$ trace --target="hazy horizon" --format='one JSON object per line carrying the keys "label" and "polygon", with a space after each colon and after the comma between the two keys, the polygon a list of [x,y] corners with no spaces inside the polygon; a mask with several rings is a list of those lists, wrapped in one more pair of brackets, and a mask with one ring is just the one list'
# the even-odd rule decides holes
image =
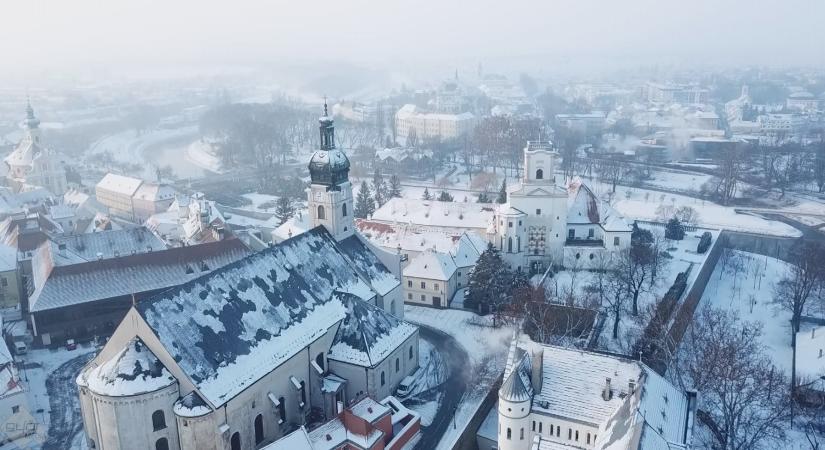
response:
{"label": "hazy horizon", "polygon": [[403,72],[447,71],[482,63],[494,70],[583,71],[638,65],[699,65],[822,66],[825,61],[821,46],[825,36],[819,21],[825,16],[825,3],[807,0],[750,2],[741,0],[721,2],[703,0],[675,7],[669,2],[635,0],[618,2],[512,1],[437,2],[432,0],[391,2],[265,2],[249,0],[216,4],[191,0],[138,2],[79,0],[65,2],[37,1],[8,3],[2,7],[4,17],[9,18],[0,29],[0,54],[6,62],[1,78],[14,83],[32,83],[52,77],[141,76],[239,70],[309,64],[345,62],[383,70]]}

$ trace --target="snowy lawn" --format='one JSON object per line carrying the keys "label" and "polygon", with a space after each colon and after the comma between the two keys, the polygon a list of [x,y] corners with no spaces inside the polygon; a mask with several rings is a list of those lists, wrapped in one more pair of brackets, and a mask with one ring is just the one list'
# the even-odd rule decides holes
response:
{"label": "snowy lawn", "polygon": [[786,375],[790,374],[792,356],[790,326],[791,313],[773,302],[773,290],[775,285],[787,272],[789,264],[780,260],[751,253],[731,250],[727,256],[723,254],[706,288],[699,307],[709,306],[731,310],[742,320],[762,323],[762,343],[766,346],[769,356],[777,366],[785,371]]}
{"label": "snowy lawn", "polygon": [[456,428],[449,427],[443,436],[438,448],[451,449],[497,379],[503,372],[509,343],[514,335],[514,330],[508,327],[494,328],[488,326],[490,318],[481,317],[466,311],[430,308],[405,305],[405,320],[439,330],[453,337],[467,352],[471,366],[463,373],[469,377],[467,391],[458,406],[455,416]]}
{"label": "snowy lawn", "polygon": [[270,212],[275,212],[275,203],[279,197],[273,195],[257,193],[250,193],[242,194],[242,197],[246,198],[252,202],[251,209],[255,209]]}

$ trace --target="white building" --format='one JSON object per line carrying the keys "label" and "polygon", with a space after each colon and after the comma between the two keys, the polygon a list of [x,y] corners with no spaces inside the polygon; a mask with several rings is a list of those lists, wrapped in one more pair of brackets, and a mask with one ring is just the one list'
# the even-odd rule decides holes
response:
{"label": "white building", "polygon": [[362,122],[360,123],[375,121],[377,116],[378,108],[374,105],[370,105],[354,102],[340,102],[333,105],[333,115],[354,122]]}
{"label": "white building", "polygon": [[415,105],[407,104],[400,109],[395,115],[395,124],[398,138],[406,141],[414,129],[417,139],[433,139],[446,140],[458,138],[472,131],[476,123],[475,115],[467,112],[459,114],[433,113],[421,112]]}
{"label": "white building", "polygon": [[498,393],[497,418],[497,441],[499,450],[595,449],[627,450],[690,449],[696,414],[696,394],[682,391],[642,363],[609,355],[525,342],[514,343],[509,352],[503,381]]}
{"label": "white building", "polygon": [[142,223],[154,214],[166,211],[176,198],[176,191],[169,185],[147,182],[141,179],[115,174],[107,173],[95,187],[95,194],[97,201],[107,207],[111,215],[138,223]]}
{"label": "white building", "polygon": [[769,114],[760,115],[757,120],[761,127],[761,132],[769,134],[783,134],[790,135],[800,133],[804,128],[806,123],[804,115],[793,113],[767,113]]}
{"label": "white building", "polygon": [[815,96],[809,92],[805,91],[798,91],[789,95],[786,101],[786,108],[804,112],[813,112],[820,109],[820,100]]}
{"label": "white building", "polygon": [[587,136],[595,134],[599,134],[604,130],[606,122],[606,115],[602,112],[594,112],[585,114],[557,114],[555,118],[559,125],[577,133]]}
{"label": "white building", "polygon": [[33,108],[29,102],[26,109],[26,118],[24,122],[24,133],[23,137],[17,146],[4,160],[8,170],[6,176],[12,186],[17,191],[27,185],[41,186],[47,189],[54,195],[62,195],[68,188],[66,173],[66,160],[64,156],[49,148],[44,146],[41,130],[39,129],[40,121],[34,114]]}
{"label": "white building", "polygon": [[[25,389],[5,340],[0,340],[0,423],[4,424],[0,430],[0,442],[11,442],[36,432],[37,421],[33,416],[34,411],[30,411]],[[2,319],[0,319],[0,327],[2,327]]]}

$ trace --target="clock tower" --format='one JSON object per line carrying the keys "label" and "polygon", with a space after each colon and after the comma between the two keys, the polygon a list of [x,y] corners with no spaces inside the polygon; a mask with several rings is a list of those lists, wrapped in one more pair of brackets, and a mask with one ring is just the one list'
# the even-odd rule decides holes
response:
{"label": "clock tower", "polygon": [[320,147],[313,155],[308,166],[311,178],[311,184],[307,191],[309,211],[313,227],[320,225],[325,226],[335,239],[340,241],[354,234],[353,206],[352,186],[348,178],[350,164],[348,158],[343,152],[335,148],[333,118],[328,115],[326,100],[324,106],[324,115],[319,119]]}

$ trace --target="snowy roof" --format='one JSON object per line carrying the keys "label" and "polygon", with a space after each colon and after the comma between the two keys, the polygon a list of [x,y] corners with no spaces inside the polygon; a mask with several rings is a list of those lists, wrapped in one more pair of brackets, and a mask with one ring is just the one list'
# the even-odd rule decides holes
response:
{"label": "snowy roof", "polygon": [[474,233],[463,233],[454,247],[450,252],[457,267],[462,268],[475,266],[478,259],[488,245],[487,241],[480,236]]}
{"label": "snowy roof", "polygon": [[[179,285],[239,259],[249,253],[241,241],[233,238],[221,241],[193,246],[172,248],[151,252],[54,267],[49,271],[42,271],[44,281],[35,280],[35,291],[29,299],[30,312],[40,312],[90,302],[125,296],[135,293],[146,293]],[[37,273],[39,269],[32,268]]]}
{"label": "snowy roof", "polygon": [[0,243],[0,272],[12,271],[17,269],[17,258],[18,254],[16,249],[8,245]]}
{"label": "snowy roof", "polygon": [[[62,266],[100,260],[109,259],[121,256],[157,251],[165,249],[166,245],[144,227],[139,227],[128,229],[114,230],[67,236],[55,236],[42,246],[45,250],[38,249],[38,254],[42,251],[49,251],[50,263],[54,266]],[[33,261],[39,261],[36,254]]]}
{"label": "snowy roof", "polygon": [[143,182],[134,193],[134,198],[137,199],[155,202],[172,199],[176,197],[176,192],[174,188],[166,184],[148,183]]}
{"label": "snowy roof", "polygon": [[96,189],[101,189],[132,197],[143,182],[142,180],[112,173],[107,173],[96,186]]}
{"label": "snowy roof", "polygon": [[355,219],[356,226],[360,232],[374,244],[391,251],[396,251],[400,247],[402,251],[420,252],[430,248],[440,252],[445,253],[450,251],[454,248],[458,237],[441,231],[431,231],[421,230],[406,224],[390,224],[364,219]]}
{"label": "snowy roof", "polygon": [[299,211],[291,218],[284,223],[275,228],[271,233],[274,241],[277,242],[283,241],[303,233],[312,228],[311,218],[309,214],[306,210]]}
{"label": "snowy roof", "polygon": [[369,397],[364,397],[364,398],[349,408],[352,413],[368,422],[373,423],[385,415],[393,413],[389,407],[378,402]]}
{"label": "snowy roof", "polygon": [[194,390],[174,403],[173,411],[176,415],[182,417],[197,417],[202,416],[213,410],[209,407],[205,402]]}
{"label": "snowy roof", "polygon": [[306,450],[314,448],[307,432],[305,428],[303,426],[276,441],[260,449],[262,450]]}
{"label": "snowy roof", "polygon": [[99,395],[114,396],[127,396],[156,391],[173,384],[176,380],[163,365],[152,351],[138,338],[134,338],[110,359],[97,366],[87,366],[78,377],[78,382]]}
{"label": "snowy roof", "polygon": [[365,244],[357,234],[338,242],[338,247],[348,259],[354,268],[371,286],[379,295],[385,296],[396,287],[400,285],[400,281],[393,274],[378,258],[372,249]]}
{"label": "snowy roof", "polygon": [[[638,381],[642,373],[641,366],[637,362],[600,354],[552,346],[543,346],[542,385],[540,392],[535,396],[532,408],[535,411],[548,411],[563,417],[596,425],[601,424],[617,410],[622,403],[622,393],[627,393],[629,380]],[[610,400],[605,401],[602,396],[607,377],[611,379],[611,384],[614,394]]]}
{"label": "snowy roof", "polygon": [[403,276],[410,277],[430,279],[445,281],[449,280],[458,268],[450,255],[427,250],[418,255],[411,260],[408,266],[403,269]]}
{"label": "snowy roof", "polygon": [[605,202],[598,199],[588,186],[582,183],[580,179],[576,176],[568,185],[568,203],[567,220],[568,224],[600,224],[605,231],[626,232],[631,231],[631,227],[624,218],[613,208]]}
{"label": "snowy roof", "polygon": [[[354,296],[370,302],[376,295],[359,274],[325,228],[320,226],[302,234],[137,304],[136,309],[181,368],[195,384],[203,397],[214,406],[222,405],[346,318],[346,302],[358,303]],[[375,315],[369,308],[364,308],[366,316]]]}
{"label": "snowy roof", "polygon": [[499,397],[505,400],[513,402],[521,402],[531,400],[534,394],[531,381],[531,359],[529,354],[522,347],[512,346],[511,353],[508,357],[508,361],[512,361],[512,367],[505,376],[499,391]]}
{"label": "snowy roof", "polygon": [[492,206],[478,203],[448,202],[443,202],[432,200],[426,202],[419,199],[393,198],[373,213],[371,220],[388,223],[405,223],[426,226],[441,227],[486,229],[488,225],[492,220],[494,215],[494,210]]}
{"label": "snowy roof", "polygon": [[373,367],[382,361],[401,344],[416,333],[417,328],[401,320],[378,307],[363,301],[352,294],[336,293],[335,295],[347,311],[344,319],[339,327],[329,352],[328,358],[365,367]]}

